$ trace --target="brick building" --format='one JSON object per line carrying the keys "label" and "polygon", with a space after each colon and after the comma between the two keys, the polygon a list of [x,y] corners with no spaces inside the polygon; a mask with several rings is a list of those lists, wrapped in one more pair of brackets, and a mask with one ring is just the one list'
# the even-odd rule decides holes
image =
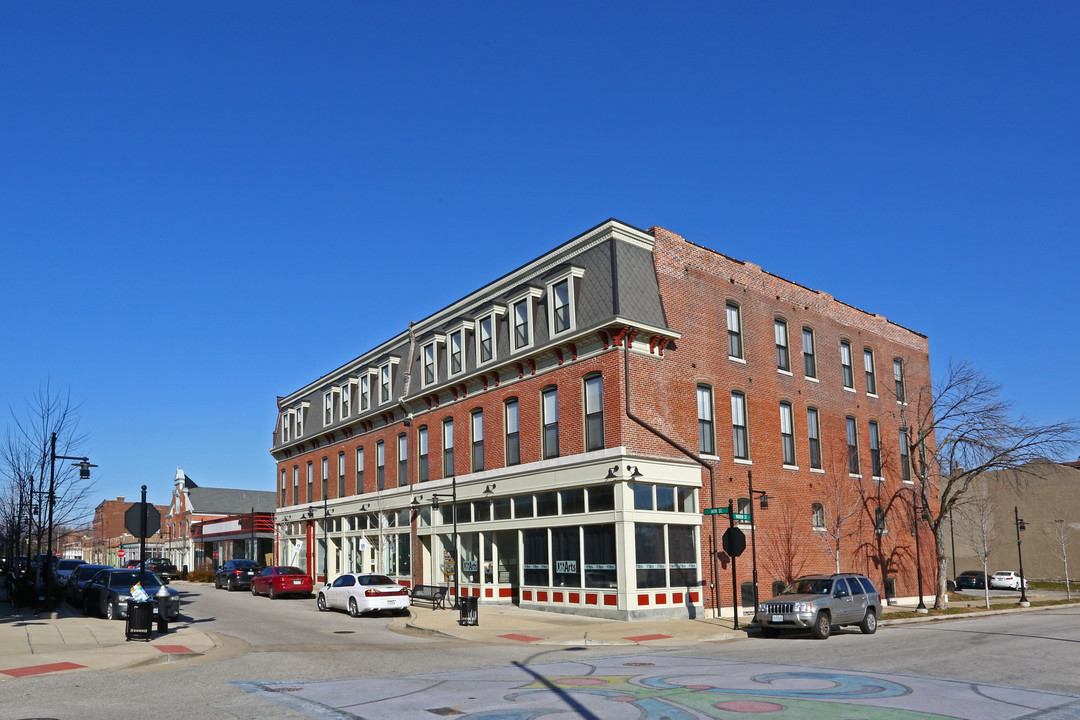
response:
{"label": "brick building", "polygon": [[[718,537],[727,525],[702,511],[731,504],[739,513],[749,513],[748,477],[772,502],[740,529],[755,540],[761,584],[839,565],[896,583],[901,594],[915,594],[912,540],[910,518],[884,499],[905,491],[899,420],[906,391],[930,380],[926,337],[745,263],[696,245],[659,227],[644,231],[611,219],[433,314],[279,401],[272,452],[277,463],[277,561],[306,567],[317,579],[346,571],[384,571],[403,583],[459,583],[462,594],[540,609],[616,618],[677,617],[732,613],[732,605],[752,606],[750,550],[736,561],[736,583]],[[827,550],[833,534],[843,539],[836,559]],[[852,507],[840,533],[831,528]]]}
{"label": "brick building", "polygon": [[[91,543],[89,557],[84,554],[83,559],[95,564],[121,565],[130,560],[139,559],[140,539],[125,529],[125,513],[136,503],[127,501],[122,496],[112,500],[104,500],[95,508],[91,531]],[[156,533],[146,539],[147,556],[155,555],[162,549],[161,533]],[[164,506],[155,505],[163,518],[168,509]]]}

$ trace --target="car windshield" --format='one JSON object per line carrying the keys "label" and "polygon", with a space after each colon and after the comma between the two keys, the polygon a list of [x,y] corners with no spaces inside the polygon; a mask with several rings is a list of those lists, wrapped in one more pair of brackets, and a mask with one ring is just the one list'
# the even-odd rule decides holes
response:
{"label": "car windshield", "polygon": [[240,569],[252,568],[257,566],[257,563],[255,561],[247,560],[239,560],[233,562],[233,567]]}
{"label": "car windshield", "polygon": [[[135,570],[110,573],[109,586],[113,588],[129,588],[140,582],[140,572]],[[155,573],[147,571],[143,575],[142,582],[143,588],[156,587],[162,585],[161,581]]]}
{"label": "car windshield", "polygon": [[782,593],[784,595],[796,595],[807,594],[823,595],[831,593],[832,583],[831,579],[821,578],[813,578],[809,579],[799,579],[787,586]]}
{"label": "car windshield", "polygon": [[278,567],[278,574],[285,575],[305,575],[304,571],[296,567],[288,566],[283,567]]}
{"label": "car windshield", "polygon": [[365,576],[359,576],[358,579],[359,584],[367,586],[372,585],[390,585],[395,584],[389,577],[382,575],[369,575]]}
{"label": "car windshield", "polygon": [[82,561],[74,560],[61,560],[57,565],[57,570],[72,570],[82,564]]}
{"label": "car windshield", "polygon": [[995,576],[1002,577],[1011,577],[1012,573],[1009,571],[1000,571],[995,573]]}

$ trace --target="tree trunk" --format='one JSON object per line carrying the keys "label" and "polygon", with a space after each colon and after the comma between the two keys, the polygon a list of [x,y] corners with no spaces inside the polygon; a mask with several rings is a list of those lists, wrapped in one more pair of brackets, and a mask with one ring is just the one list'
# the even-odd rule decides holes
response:
{"label": "tree trunk", "polygon": [[934,540],[936,565],[937,566],[934,610],[946,610],[947,569],[947,556],[942,523],[940,519],[932,528]]}

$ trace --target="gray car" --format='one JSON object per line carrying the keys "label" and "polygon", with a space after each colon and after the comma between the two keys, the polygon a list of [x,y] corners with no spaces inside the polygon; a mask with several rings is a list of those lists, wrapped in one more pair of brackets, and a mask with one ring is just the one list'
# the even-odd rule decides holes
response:
{"label": "gray car", "polygon": [[858,625],[864,634],[875,633],[882,606],[880,594],[868,578],[857,574],[803,576],[789,585],[779,595],[759,605],[757,619],[763,635],[775,638],[781,631],[808,630],[818,639],[827,639],[833,626]]}

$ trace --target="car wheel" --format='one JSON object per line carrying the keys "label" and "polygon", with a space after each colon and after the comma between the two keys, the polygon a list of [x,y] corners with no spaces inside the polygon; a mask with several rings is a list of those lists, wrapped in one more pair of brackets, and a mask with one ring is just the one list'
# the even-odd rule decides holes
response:
{"label": "car wheel", "polygon": [[360,615],[359,609],[355,598],[350,597],[348,605],[348,611],[351,617],[355,618]]}
{"label": "car wheel", "polygon": [[215,576],[215,582],[214,580],[215,588],[216,589],[221,589],[220,579],[219,578]]}
{"label": "car wheel", "polygon": [[812,633],[815,638],[820,639],[827,639],[831,632],[831,619],[829,614],[821,611],[818,615],[812,628]]}
{"label": "car wheel", "polygon": [[227,582],[227,591],[232,592],[237,589],[236,582],[234,578],[230,578]]}
{"label": "car wheel", "polygon": [[865,634],[874,634],[877,628],[877,620],[875,612],[873,609],[867,609],[864,617],[859,626],[862,633]]}
{"label": "car wheel", "polygon": [[271,583],[268,593],[271,600],[277,599],[278,595],[275,587]]}
{"label": "car wheel", "polygon": [[257,592],[256,587],[253,582],[252,582],[250,586],[250,591],[253,596],[257,596],[259,593]]}
{"label": "car wheel", "polygon": [[317,607],[320,612],[327,612],[327,605],[325,597],[321,592],[317,598]]}
{"label": "car wheel", "polygon": [[106,618],[110,621],[119,619],[120,614],[116,601],[108,602],[107,603],[104,614]]}

